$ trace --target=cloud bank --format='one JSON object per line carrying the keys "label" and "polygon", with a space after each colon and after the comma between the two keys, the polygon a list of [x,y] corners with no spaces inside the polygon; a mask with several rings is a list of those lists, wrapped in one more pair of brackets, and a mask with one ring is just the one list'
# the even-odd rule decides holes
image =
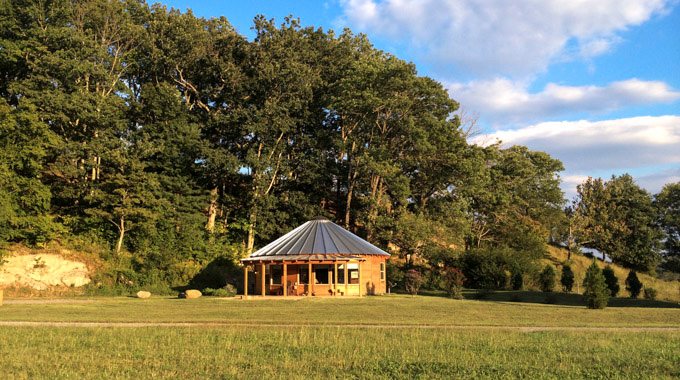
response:
{"label": "cloud bank", "polygon": [[466,108],[475,113],[483,111],[484,118],[492,124],[525,124],[567,115],[588,113],[593,114],[617,110],[633,106],[672,102],[680,99],[680,92],[674,90],[665,83],[657,81],[645,81],[633,78],[629,80],[614,82],[606,86],[565,86],[549,82],[540,93],[529,93],[525,85],[505,79],[497,79],[485,81],[473,81],[466,84],[454,83],[446,83],[450,96],[457,100]]}
{"label": "cloud bank", "polygon": [[564,162],[567,171],[576,172],[586,170],[615,170],[645,166],[680,163],[680,116],[638,117],[593,122],[584,120],[578,121],[545,122],[519,129],[500,131],[479,137],[473,142],[501,140],[504,145],[525,145],[534,150],[545,151]]}

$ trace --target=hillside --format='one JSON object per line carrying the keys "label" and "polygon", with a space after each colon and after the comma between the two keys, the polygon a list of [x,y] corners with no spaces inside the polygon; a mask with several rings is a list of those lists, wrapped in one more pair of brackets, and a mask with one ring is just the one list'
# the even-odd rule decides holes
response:
{"label": "hillside", "polygon": [[[645,287],[650,287],[655,288],[658,292],[658,299],[661,300],[680,302],[680,281],[666,281],[650,276],[646,274],[638,273],[638,277]],[[571,259],[576,281],[574,291],[580,293],[584,292],[581,286],[587,268],[592,262],[592,258],[581,255],[572,255]],[[568,254],[566,249],[552,246],[548,246],[548,257],[543,261],[552,263],[560,272],[563,263],[567,260]],[[629,270],[618,265],[610,263],[619,281],[620,291],[617,296],[621,298],[629,296],[625,289],[625,280],[629,272]],[[602,261],[597,262],[604,268]]]}

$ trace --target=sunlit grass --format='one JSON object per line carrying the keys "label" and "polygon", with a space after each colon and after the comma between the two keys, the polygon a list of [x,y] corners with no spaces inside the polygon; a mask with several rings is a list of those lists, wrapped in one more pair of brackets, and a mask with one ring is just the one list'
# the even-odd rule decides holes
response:
{"label": "sunlit grass", "polygon": [[32,379],[51,378],[316,378],[465,378],[475,377],[500,378],[666,378],[680,375],[680,333],[586,332],[526,332],[480,329],[470,330],[443,330],[318,327],[296,328],[267,327],[181,328],[160,327],[144,328],[45,328],[1,327],[0,332],[0,365],[6,378]]}
{"label": "sunlit grass", "polygon": [[[680,306],[672,303],[652,303],[642,300],[621,300],[621,305],[600,310],[588,310],[582,305],[569,304],[578,295],[551,295],[533,292],[500,292],[486,296],[486,300],[454,300],[444,297],[439,297],[396,295],[345,299],[339,298],[292,298],[288,300],[229,300],[205,297],[193,300],[157,297],[144,300],[132,298],[104,298],[96,302],[41,304],[6,304],[0,308],[0,321],[71,321],[94,322],[207,322],[285,324],[381,324],[515,326],[572,326],[637,327],[641,326],[680,327]],[[555,297],[553,304],[546,304],[547,297]],[[648,307],[653,305],[661,305],[666,307]]]}

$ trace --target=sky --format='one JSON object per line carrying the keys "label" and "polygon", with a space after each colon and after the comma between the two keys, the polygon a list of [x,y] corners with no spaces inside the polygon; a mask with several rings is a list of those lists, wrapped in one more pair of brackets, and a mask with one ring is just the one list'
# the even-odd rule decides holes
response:
{"label": "sky", "polygon": [[242,35],[252,39],[252,20],[258,13],[281,22],[288,14],[301,19],[302,25],[342,31],[346,27],[357,33],[365,33],[376,48],[416,64],[419,74],[431,77],[442,83],[449,93],[477,123],[482,133],[471,142],[483,145],[500,140],[505,147],[517,144],[548,153],[563,162],[565,169],[560,175],[567,200],[576,196],[575,187],[590,176],[608,179],[613,175],[632,174],[637,184],[656,194],[665,183],[680,182],[680,0],[393,0],[261,1],[217,0],[199,1],[164,0],[165,5],[183,10],[189,8],[200,17],[225,16]]}

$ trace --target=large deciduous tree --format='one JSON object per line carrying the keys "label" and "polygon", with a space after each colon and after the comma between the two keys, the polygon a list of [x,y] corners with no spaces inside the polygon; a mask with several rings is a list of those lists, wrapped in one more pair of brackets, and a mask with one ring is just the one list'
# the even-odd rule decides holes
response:
{"label": "large deciduous tree", "polygon": [[655,204],[658,210],[658,225],[665,231],[664,249],[662,253],[665,260],[664,266],[677,272],[680,272],[680,183],[671,183],[665,185],[660,193],[655,196]]}
{"label": "large deciduous tree", "polygon": [[582,246],[595,249],[608,255],[613,261],[638,270],[650,270],[655,267],[659,259],[662,232],[656,224],[656,212],[651,195],[646,191],[635,184],[633,178],[627,174],[618,177],[614,176],[607,182],[591,178],[577,187],[577,197],[573,202]]}

